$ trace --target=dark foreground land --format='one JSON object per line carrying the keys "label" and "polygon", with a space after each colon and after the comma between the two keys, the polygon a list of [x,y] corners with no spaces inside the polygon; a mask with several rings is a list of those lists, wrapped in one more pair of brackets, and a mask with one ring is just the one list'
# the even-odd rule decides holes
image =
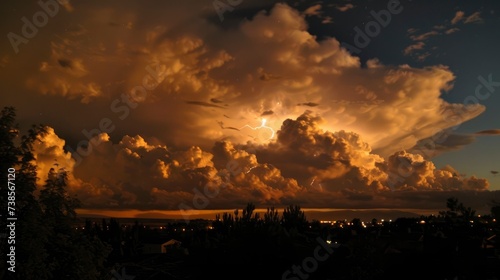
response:
{"label": "dark foreground land", "polygon": [[[374,221],[364,222],[357,219],[350,221],[307,222],[298,209],[292,210],[285,219],[270,211],[262,219],[246,211],[242,216],[226,214],[213,221],[197,220],[188,223],[169,223],[164,226],[152,228],[138,223],[129,226],[121,225],[115,220],[103,225],[108,231],[99,231],[100,226],[92,225],[96,233],[113,247],[108,264],[113,267],[108,278],[123,279],[252,279],[426,279],[500,279],[500,262],[498,238],[499,225],[492,217],[465,217],[457,215],[445,215],[414,218],[402,218],[392,221]],[[111,231],[118,235],[113,238]]]}

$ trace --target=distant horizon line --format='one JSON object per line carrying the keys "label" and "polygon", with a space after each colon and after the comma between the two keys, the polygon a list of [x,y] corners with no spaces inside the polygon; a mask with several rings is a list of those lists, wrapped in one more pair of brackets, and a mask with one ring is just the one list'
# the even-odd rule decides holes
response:
{"label": "distant horizon line", "polygon": [[[214,219],[216,214],[230,213],[231,215],[237,209],[242,213],[243,208],[233,208],[231,209],[218,209],[190,210],[182,212],[179,210],[149,210],[127,209],[118,210],[116,209],[77,209],[76,211],[79,216],[102,218],[129,218],[158,219],[192,220],[197,219]],[[376,213],[382,216],[395,217],[396,214],[404,214],[412,216],[427,216],[438,213],[446,209],[431,209],[409,208],[301,208],[305,213],[307,218],[326,220],[330,220],[336,216],[350,216],[358,215],[365,216]],[[253,213],[265,213],[268,208],[256,208]],[[281,213],[287,207],[274,208]]]}

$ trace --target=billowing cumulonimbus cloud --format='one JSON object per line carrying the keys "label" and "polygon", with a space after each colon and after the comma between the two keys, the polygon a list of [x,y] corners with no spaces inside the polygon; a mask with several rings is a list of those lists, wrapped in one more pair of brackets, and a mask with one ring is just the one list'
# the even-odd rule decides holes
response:
{"label": "billowing cumulonimbus cloud", "polygon": [[[421,141],[476,117],[484,111],[483,105],[450,104],[440,97],[452,88],[455,77],[448,67],[441,65],[417,68],[406,65],[385,65],[374,57],[362,66],[360,59],[341,47],[335,38],[319,39],[309,32],[304,14],[283,3],[229,26],[209,20],[217,14],[202,8],[193,10],[193,0],[177,6],[154,10],[123,4],[112,8],[87,2],[74,5],[73,16],[78,25],[55,27],[48,52],[26,64],[37,71],[21,74],[13,70],[9,75],[28,78],[22,82],[30,90],[60,98],[74,99],[86,104],[71,102],[59,112],[70,122],[88,129],[98,126],[100,118],[110,118],[118,132],[103,133],[93,138],[88,149],[81,147],[78,151],[84,160],[77,166],[71,161],[63,163],[72,173],[71,188],[89,207],[133,207],[175,209],[180,201],[191,201],[197,190],[217,191],[217,186],[223,186],[206,207],[223,207],[251,201],[272,204],[300,201],[310,206],[357,203],[380,205],[390,197],[391,190],[436,191],[487,190],[488,182],[477,178],[461,178],[449,170],[439,170],[420,154],[406,153]],[[40,146],[37,153],[43,170],[53,165],[52,157],[70,159],[62,149],[64,142],[51,131],[47,146]],[[72,140],[82,138],[81,129],[67,128],[63,135],[72,135]],[[412,167],[413,173],[407,176],[400,175],[402,162]],[[123,99],[124,94],[128,113],[118,109],[114,101]],[[86,114],[70,114],[75,107]],[[424,32],[422,40],[436,34]],[[35,48],[35,44],[28,44],[25,49]]]}
{"label": "billowing cumulonimbus cloud", "polygon": [[[77,166],[69,153],[63,150],[64,141],[55,134],[53,129],[49,127],[49,132],[35,147],[36,162],[39,168],[39,174],[47,174],[50,168],[55,168],[54,163],[69,172],[69,191],[80,198],[86,207],[115,207],[119,208],[138,207],[145,209],[176,209],[180,202],[191,200],[196,193],[195,188],[203,193],[206,187],[210,192],[219,194],[213,198],[212,204],[216,207],[230,207],[231,203],[242,205],[249,201],[265,204],[285,204],[293,199],[302,189],[294,179],[282,177],[281,171],[271,165],[259,163],[255,155],[236,148],[229,142],[217,142],[210,153],[194,146],[186,150],[171,151],[164,145],[152,145],[140,136],[124,136],[119,143],[112,143],[107,133],[99,135],[90,140],[93,145],[92,151],[79,151],[87,157]],[[45,176],[40,176],[39,186],[43,185]]]}
{"label": "billowing cumulonimbus cloud", "polygon": [[456,170],[449,166],[443,169],[437,169],[432,162],[424,159],[421,155],[408,153],[404,151],[400,151],[390,156],[387,162],[387,172],[394,177],[390,178],[391,186],[396,189],[425,190],[467,190],[482,191],[488,189],[489,185],[488,180],[478,178],[474,176],[467,178],[462,178]]}
{"label": "billowing cumulonimbus cloud", "polygon": [[[388,201],[390,192],[409,191],[483,191],[488,189],[488,182],[484,179],[462,176],[450,166],[438,170],[431,161],[426,160],[420,155],[402,151],[394,153],[386,160],[373,152],[370,146],[356,133],[344,131],[331,132],[319,128],[325,120],[311,112],[307,111],[295,120],[286,119],[277,133],[277,141],[269,144],[256,144],[236,145],[227,141],[216,142],[211,150],[207,151],[195,146],[182,150],[171,149],[162,144],[153,144],[140,136],[125,136],[117,143],[113,143],[107,134],[96,135],[90,142],[94,144],[92,152],[80,151],[87,156],[78,166],[63,148],[64,141],[57,136],[52,128],[35,147],[35,155],[40,174],[44,174],[56,162],[69,173],[69,192],[78,196],[87,208],[148,209],[177,209],[182,202],[199,210],[201,206],[192,204],[193,198],[202,194],[209,198],[202,204],[204,209],[240,207],[249,202],[267,206],[299,203],[306,207],[327,206],[333,202],[341,203],[344,207],[350,206],[359,207],[362,202],[377,208]],[[422,203],[416,199],[415,205]],[[397,196],[398,201],[404,197]]]}
{"label": "billowing cumulonimbus cloud", "polygon": [[[129,10],[126,4],[116,10],[94,7],[102,17],[82,17],[76,32],[68,32],[54,37],[51,43],[51,53],[40,62],[39,72],[28,76],[26,86],[45,94],[52,94],[80,100],[108,110],[102,112],[102,118],[114,113],[113,100],[126,93],[134,106],[130,110],[133,117],[125,120],[134,133],[153,135],[171,145],[194,145],[208,149],[213,141],[227,139],[235,143],[243,143],[254,138],[268,143],[269,138],[261,139],[249,127],[258,127],[266,116],[266,125],[276,131],[285,119],[298,117],[304,110],[296,104],[321,104],[310,109],[327,119],[322,128],[334,131],[345,130],[358,132],[379,153],[385,157],[398,150],[411,148],[419,140],[476,117],[484,111],[484,105],[449,104],[440,97],[442,93],[452,88],[455,77],[447,67],[440,65],[418,69],[407,65],[387,66],[373,59],[362,68],[359,58],[348,53],[335,38],[318,39],[308,31],[305,15],[285,4],[277,4],[269,11],[263,11],[227,30],[218,25],[205,22],[207,13],[182,6],[175,8],[187,13],[175,13],[171,18],[154,14],[144,17],[140,16],[142,10]],[[234,130],[222,129],[218,124],[224,116],[231,116],[224,126],[238,128]],[[79,16],[89,13],[91,4],[81,4]],[[114,120],[121,123],[120,114],[113,114]],[[173,117],[157,118],[166,112]],[[95,39],[91,41],[85,39],[90,33]],[[214,103],[209,100],[224,100],[224,103]],[[272,112],[272,115],[262,116],[262,112]],[[264,52],[253,51],[266,47]],[[169,8],[168,14],[174,14],[173,9]],[[86,128],[97,124],[87,123]],[[190,21],[189,25],[179,23]]]}
{"label": "billowing cumulonimbus cloud", "polygon": [[[371,192],[403,189],[424,190],[487,190],[489,185],[485,179],[479,179],[474,177],[466,178],[457,177],[457,172],[449,168],[441,170],[436,168],[432,162],[425,159],[422,155],[401,151],[392,154],[387,160],[372,152],[371,148],[360,136],[353,132],[339,131],[334,133],[322,130],[318,127],[324,120],[307,112],[295,120],[286,120],[278,134],[278,140],[276,144],[271,144],[261,149],[258,153],[261,158],[283,170],[285,175],[290,174],[302,174],[295,177],[302,179],[298,181],[305,185],[312,185],[321,183],[324,189],[332,188],[342,190],[350,189],[360,192]],[[458,143],[463,143],[462,138],[453,135],[448,138],[449,146]],[[448,145],[443,140],[440,145]]]}
{"label": "billowing cumulonimbus cloud", "polygon": [[[40,186],[44,184],[48,177],[49,170],[53,168],[56,170],[63,168],[68,171],[73,171],[75,164],[75,162],[71,154],[64,150],[65,140],[62,139],[57,135],[52,127],[46,127],[46,133],[42,136],[38,137],[40,141],[35,141],[33,145],[33,151],[37,165],[37,171],[38,177],[37,182]],[[73,174],[69,173],[70,178],[73,178]]]}

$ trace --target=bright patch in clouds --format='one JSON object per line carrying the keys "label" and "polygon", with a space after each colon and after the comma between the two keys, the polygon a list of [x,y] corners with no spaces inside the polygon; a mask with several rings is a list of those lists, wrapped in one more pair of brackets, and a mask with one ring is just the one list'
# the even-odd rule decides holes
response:
{"label": "bright patch in clouds", "polygon": [[[132,99],[138,109],[131,108],[129,119],[116,120],[116,126],[128,124],[130,131],[117,135],[99,134],[92,143],[97,143],[78,166],[63,149],[65,144],[58,131],[50,130],[43,143],[35,148],[42,178],[55,161],[70,171],[71,189],[90,207],[103,207],[157,209],[177,209],[179,202],[192,200],[195,188],[224,186],[210,202],[210,208],[234,207],[251,201],[266,205],[300,203],[305,206],[329,207],[333,204],[381,206],[389,200],[404,204],[393,192],[401,190],[438,191],[487,190],[488,181],[474,177],[459,177],[453,168],[439,169],[420,155],[407,152],[421,140],[474,118],[486,109],[481,105],[450,104],[441,98],[442,94],[452,89],[455,76],[446,66],[439,65],[417,68],[406,65],[385,65],[374,57],[364,68],[359,58],[348,53],[335,38],[319,39],[309,32],[305,16],[320,15],[321,5],[312,6],[302,13],[285,4],[277,4],[269,11],[263,11],[228,28],[217,25],[207,19],[211,10],[195,9],[187,3],[156,12],[130,8],[129,4],[110,7],[85,3],[73,4],[75,21],[70,32],[56,29],[49,43],[49,49],[26,76],[25,87],[40,94],[69,100],[105,109],[95,113],[107,117],[111,115],[110,102],[144,83],[148,65],[155,65],[155,76],[161,83],[141,98]],[[412,31],[412,39],[418,41],[404,50],[405,55],[424,48],[423,40],[440,33],[432,31],[418,35]],[[457,13],[452,23],[477,21],[479,15],[466,16]],[[393,182],[392,175],[401,173],[401,162],[413,172]],[[233,175],[226,164],[234,160],[243,171]],[[338,8],[344,12],[354,7],[349,4]],[[35,44],[30,44],[24,49],[35,48]],[[141,129],[143,135],[138,135],[135,129]]]}

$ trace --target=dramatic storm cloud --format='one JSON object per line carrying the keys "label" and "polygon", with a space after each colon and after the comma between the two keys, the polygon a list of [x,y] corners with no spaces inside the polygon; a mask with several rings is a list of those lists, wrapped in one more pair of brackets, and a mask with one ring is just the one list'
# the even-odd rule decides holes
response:
{"label": "dramatic storm cloud", "polygon": [[[24,91],[38,104],[26,105],[30,119],[37,119],[36,107],[53,106],[57,112],[44,111],[50,127],[47,134],[35,148],[41,185],[53,164],[70,172],[70,189],[90,208],[177,209],[180,202],[190,204],[197,192],[208,191],[213,194],[205,208],[237,207],[251,201],[263,205],[284,205],[295,202],[310,207],[352,206],[381,207],[385,205],[422,207],[428,199],[428,192],[484,191],[489,188],[489,181],[473,176],[463,176],[451,166],[439,169],[430,161],[432,156],[473,143],[473,136],[452,134],[436,142],[436,135],[473,119],[486,110],[481,104],[452,103],[444,100],[442,95],[453,89],[456,76],[448,67],[440,64],[417,67],[406,64],[388,66],[374,56],[362,64],[360,57],[350,54],[335,37],[319,38],[310,31],[306,18],[323,16],[323,5],[314,5],[302,12],[286,4],[275,4],[270,10],[262,10],[245,19],[221,23],[210,2],[188,1],[174,5],[158,1],[154,10],[130,2],[113,5],[94,2],[74,3],[50,20],[51,35],[20,46],[22,67],[14,65],[11,54],[2,59],[2,73],[7,77],[5,88]],[[403,52],[409,55],[427,48],[427,41],[445,31],[412,32],[412,42]],[[469,15],[459,11],[451,21],[452,25],[482,21],[479,12]],[[356,6],[348,4],[335,8],[348,14]],[[494,129],[476,134],[498,134]],[[409,198],[419,193],[411,206]]]}
{"label": "dramatic storm cloud", "polygon": [[[175,209],[180,202],[188,202],[199,192],[210,193],[210,209],[244,205],[248,200],[264,205],[284,205],[294,203],[326,207],[333,201],[338,201],[344,205],[349,205],[346,201],[363,202],[379,208],[380,199],[395,191],[486,191],[489,185],[486,180],[473,177],[464,177],[451,167],[437,169],[432,162],[426,160],[420,155],[403,151],[394,153],[387,160],[372,152],[371,147],[353,132],[339,131],[334,133],[322,130],[319,126],[325,120],[308,112],[294,120],[286,119],[277,133],[277,142],[259,145],[252,144],[236,145],[227,141],[216,142],[209,152],[195,146],[185,150],[172,150],[163,145],[153,145],[140,136],[126,136],[116,144],[112,143],[107,134],[101,134],[90,140],[96,147],[78,166],[62,148],[64,143],[51,128],[43,140],[43,144],[38,144],[35,149],[41,172],[47,172],[53,162],[69,167],[71,190],[83,200],[88,207],[106,207],[146,209]],[[414,206],[420,205],[421,201],[414,200]]]}
{"label": "dramatic storm cloud", "polygon": [[[359,59],[343,49],[335,38],[328,38],[320,41],[307,31],[308,27],[303,14],[284,4],[278,4],[270,11],[261,13],[234,26],[228,31],[204,21],[200,10],[192,10],[181,16],[177,15],[166,24],[159,24],[154,14],[140,21],[140,10],[133,12],[124,6],[122,12],[99,7],[96,16],[84,18],[71,31],[55,37],[50,43],[50,54],[38,62],[38,70],[25,80],[26,87],[45,95],[56,95],[86,103],[109,104],[109,112],[101,112],[102,117],[115,113],[115,118],[129,116],[113,100],[125,93],[133,109],[133,120],[126,120],[133,128],[138,123],[149,123],[136,132],[157,137],[167,143],[201,145],[208,148],[207,143],[225,137],[239,143],[255,138],[255,131],[243,128],[240,132],[222,130],[218,124],[225,114],[231,118],[224,122],[227,127],[242,128],[246,125],[253,127],[261,125],[261,117],[267,116],[267,125],[276,130],[286,118],[296,117],[304,112],[304,107],[296,104],[320,104],[309,109],[322,115],[325,120],[323,127],[332,131],[341,130],[353,131],[361,135],[376,150],[385,156],[400,149],[409,149],[419,140],[475,117],[485,110],[483,106],[450,104],[441,99],[441,94],[451,88],[455,76],[444,66],[434,66],[418,69],[405,65],[382,65],[377,62],[368,63],[368,68],[362,67]],[[180,24],[186,17],[193,20],[190,24]],[[223,103],[214,103],[209,100],[223,100]],[[89,41],[90,33],[94,39]],[[254,51],[264,48],[263,52]]]}

